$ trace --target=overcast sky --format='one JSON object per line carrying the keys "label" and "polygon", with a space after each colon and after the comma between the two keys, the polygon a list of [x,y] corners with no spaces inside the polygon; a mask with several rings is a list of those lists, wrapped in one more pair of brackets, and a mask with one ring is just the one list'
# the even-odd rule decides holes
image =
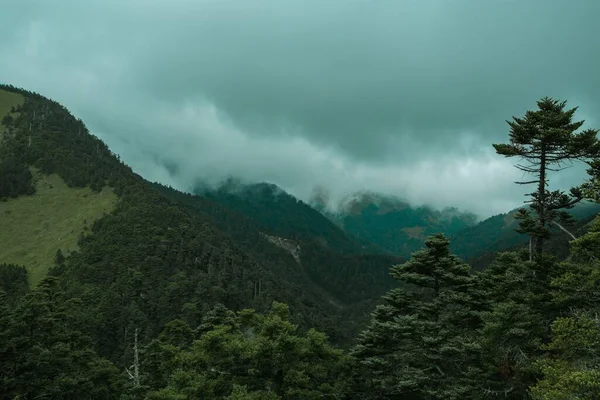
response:
{"label": "overcast sky", "polygon": [[[4,0],[0,12],[0,81],[38,92],[64,104],[142,176],[186,190],[199,179],[215,182],[232,175],[250,181],[269,181],[306,200],[317,185],[330,189],[333,199],[361,189],[396,194],[416,204],[460,207],[487,217],[521,204],[523,189],[512,183],[523,176],[512,167],[513,161],[495,154],[491,144],[508,140],[507,119],[535,107],[535,101],[545,95],[568,100],[589,128],[600,125],[600,39],[599,0],[296,0],[117,0]],[[551,178],[563,188],[584,178],[583,168],[573,168]]]}

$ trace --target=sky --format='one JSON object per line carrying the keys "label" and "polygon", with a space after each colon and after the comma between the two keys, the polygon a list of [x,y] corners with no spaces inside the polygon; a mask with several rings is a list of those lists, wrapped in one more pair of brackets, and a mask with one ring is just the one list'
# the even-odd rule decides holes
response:
{"label": "sky", "polygon": [[[507,142],[509,129],[505,121],[536,107],[536,100],[544,96],[567,100],[569,106],[579,106],[576,118],[586,120],[584,127],[600,127],[600,28],[596,20],[600,12],[598,0],[178,0],[4,0],[0,17],[0,81],[35,91],[62,103],[131,167],[147,179],[189,191],[200,181],[215,184],[231,176],[250,182],[264,181],[276,184],[305,201],[318,186],[326,189],[334,201],[359,190],[398,195],[415,205],[456,206],[484,217],[507,211],[521,204],[527,188],[513,184],[523,176],[513,166],[515,160],[496,155],[491,144]],[[550,176],[552,185],[563,189],[586,178],[581,165]]]}

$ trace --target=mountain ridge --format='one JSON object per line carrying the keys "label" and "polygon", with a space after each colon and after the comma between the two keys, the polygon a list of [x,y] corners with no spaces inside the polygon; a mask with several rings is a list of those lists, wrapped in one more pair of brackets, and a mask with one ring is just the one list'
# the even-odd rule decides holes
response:
{"label": "mountain ridge", "polygon": [[[6,85],[0,87],[0,93],[17,93],[25,101],[17,107],[14,118],[4,119],[5,134],[0,148],[2,165],[11,160],[11,168],[21,174],[36,168],[42,176],[58,175],[64,183],[66,192],[83,187],[97,194],[109,187],[118,199],[113,209],[80,232],[77,247],[51,256],[44,256],[49,275],[59,277],[69,296],[79,297],[90,310],[88,324],[105,356],[116,361],[122,359],[135,325],[144,332],[142,339],[153,337],[169,319],[184,317],[193,325],[215,304],[221,303],[233,309],[248,307],[266,311],[274,299],[289,304],[291,317],[302,327],[316,326],[337,342],[347,341],[360,326],[355,322],[366,318],[369,305],[392,284],[387,270],[402,259],[386,256],[355,258],[365,250],[328,220],[306,205],[292,200],[301,217],[263,213],[247,217],[206,197],[190,197],[185,205],[181,204],[184,193],[173,191],[169,197],[164,189],[151,184],[125,164],[99,139],[91,134],[83,122],[75,117],[63,106],[39,94]],[[34,177],[24,174],[11,196],[17,199],[38,199],[40,194],[30,190]],[[260,233],[300,242],[299,264],[292,254],[269,240]],[[278,227],[278,218],[288,218],[297,225]],[[290,235],[294,226],[306,228],[300,235]],[[14,242],[11,251],[27,251]],[[1,179],[12,181],[12,175],[4,174]],[[313,222],[326,228],[314,230]],[[264,193],[265,186],[259,186],[258,194]],[[238,201],[229,199],[230,204],[240,206]],[[95,315],[107,317],[101,321]],[[287,194],[283,197],[292,204]]]}
{"label": "mountain ridge", "polygon": [[462,212],[454,207],[446,207],[440,211],[425,205],[414,207],[398,196],[381,194],[370,191],[364,191],[351,194],[342,199],[339,203],[333,206],[322,199],[325,195],[323,190],[316,192],[311,203],[314,207],[348,233],[367,242],[372,242],[387,253],[403,257],[408,257],[423,246],[426,237],[435,233],[451,234],[476,223],[477,217],[469,212]]}

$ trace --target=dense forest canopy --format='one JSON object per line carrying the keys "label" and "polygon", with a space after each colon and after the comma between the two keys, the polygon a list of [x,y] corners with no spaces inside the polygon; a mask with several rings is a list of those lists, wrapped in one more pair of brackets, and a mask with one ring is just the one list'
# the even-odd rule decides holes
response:
{"label": "dense forest canopy", "polygon": [[[285,196],[275,205],[268,186],[257,186],[251,200],[225,192],[187,194],[141,179],[62,105],[37,94],[6,85],[0,87],[0,96],[18,96],[3,112],[0,148],[0,199],[4,205],[36,197],[36,177],[57,176],[71,189],[88,188],[95,193],[113,193],[117,198],[113,208],[81,230],[76,250],[58,249],[48,261],[48,275],[37,284],[29,282],[30,266],[0,262],[0,399],[19,399],[341,399],[595,399],[600,391],[600,274],[600,219],[586,221],[571,238],[568,210],[581,200],[600,201],[600,147],[595,130],[577,131],[581,124],[572,121],[576,110],[557,100],[543,98],[536,109],[510,123],[509,145],[494,145],[500,155],[529,157],[537,189],[531,196],[531,207],[518,213],[522,225],[510,227],[531,238],[532,245],[498,253],[487,237],[481,237],[490,261],[477,270],[453,253],[451,240],[442,233],[429,234],[421,248],[402,260],[340,228],[306,204]],[[568,193],[548,191],[546,170],[564,157],[588,163],[588,175]],[[559,259],[551,254],[555,245],[566,255]],[[479,238],[469,233],[461,246]]]}

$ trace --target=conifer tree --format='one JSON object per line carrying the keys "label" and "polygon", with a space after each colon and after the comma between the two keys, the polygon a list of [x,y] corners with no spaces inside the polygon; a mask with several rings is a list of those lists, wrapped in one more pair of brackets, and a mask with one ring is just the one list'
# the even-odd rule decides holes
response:
{"label": "conifer tree", "polygon": [[414,253],[410,261],[392,268],[391,273],[394,278],[403,283],[404,287],[391,290],[384,298],[387,304],[378,306],[373,313],[370,325],[360,336],[352,352],[359,365],[359,372],[367,381],[363,390],[368,398],[461,399],[468,398],[479,391],[474,365],[479,356],[479,347],[474,340],[474,331],[480,325],[473,294],[476,286],[475,278],[470,272],[470,267],[449,252],[449,240],[441,233],[427,239],[424,249]]}
{"label": "conifer tree", "polygon": [[497,397],[501,398],[519,400],[526,396],[529,386],[534,383],[537,376],[531,362],[542,353],[540,346],[544,339],[547,325],[552,318],[548,316],[549,290],[549,264],[538,261],[527,261],[525,254],[507,252],[500,254],[481,275],[482,285],[486,288],[489,310],[481,314],[483,323],[478,335],[482,350],[482,383],[484,387],[485,398]]}
{"label": "conifer tree", "polygon": [[[562,311],[551,326],[552,334],[550,342],[541,348],[548,352],[534,363],[543,377],[530,389],[532,399],[547,400],[567,398],[595,399],[600,391],[600,332],[598,316],[600,309],[600,272],[598,261],[600,257],[600,217],[596,217],[586,233],[571,242],[571,256],[569,262],[562,263],[562,271],[551,280],[552,299],[557,309]],[[600,203],[600,160],[596,159],[588,163],[590,167],[587,171],[591,179],[582,186],[585,198]]]}
{"label": "conifer tree", "polygon": [[3,371],[3,393],[12,398],[75,398],[98,399],[116,399],[123,384],[115,366],[108,361],[99,357],[94,351],[89,337],[80,331],[75,316],[79,307],[79,302],[75,300],[66,303],[61,300],[57,277],[50,277],[43,280],[36,289],[26,295],[11,313],[3,338],[6,342],[2,349],[8,348],[8,358],[0,360],[0,366]]}
{"label": "conifer tree", "polygon": [[12,381],[14,378],[14,373],[11,366],[14,362],[14,353],[12,340],[9,329],[11,318],[7,297],[4,291],[0,290],[0,388],[7,388],[13,385]]}
{"label": "conifer tree", "polygon": [[[261,315],[250,309],[234,313],[220,304],[204,318],[199,338],[188,347],[171,346],[173,357],[163,357],[167,364],[158,367],[163,371],[169,366],[171,372],[167,385],[148,394],[150,399],[224,398],[237,399],[307,399],[340,398],[346,392],[349,367],[348,359],[341,350],[332,348],[327,342],[325,335],[311,328],[305,335],[297,335],[297,326],[289,321],[289,311],[287,305],[274,302],[268,315]],[[163,345],[163,351],[168,348]]]}
{"label": "conifer tree", "polygon": [[593,316],[588,313],[583,313],[568,317],[558,318],[552,325],[552,341],[542,348],[549,351],[548,357],[538,359],[536,363],[543,375],[543,379],[541,379],[531,388],[530,392],[532,400],[595,399],[600,398],[600,321],[597,316]]}
{"label": "conifer tree", "polygon": [[537,256],[541,255],[544,241],[550,237],[549,225],[561,222],[570,222],[570,216],[566,210],[571,208],[584,197],[580,187],[571,188],[570,195],[558,190],[548,191],[548,173],[566,168],[564,164],[576,161],[586,161],[600,156],[600,143],[596,136],[599,130],[589,129],[576,133],[585,121],[574,122],[573,118],[577,108],[565,109],[567,101],[559,101],[546,96],[537,102],[538,110],[526,112],[524,117],[513,117],[513,121],[507,121],[510,127],[509,144],[493,144],[497,153],[509,157],[520,157],[526,163],[514,165],[521,171],[535,175],[534,180],[515,182],[522,185],[535,184],[537,189],[529,194],[530,200],[526,201],[535,215],[525,208],[520,209],[516,217],[521,220],[519,232],[528,234],[535,242],[535,252]]}
{"label": "conifer tree", "polygon": [[587,171],[590,176],[590,180],[583,185],[583,193],[586,198],[593,201],[600,203],[600,159],[595,159],[588,163],[589,167]]}

